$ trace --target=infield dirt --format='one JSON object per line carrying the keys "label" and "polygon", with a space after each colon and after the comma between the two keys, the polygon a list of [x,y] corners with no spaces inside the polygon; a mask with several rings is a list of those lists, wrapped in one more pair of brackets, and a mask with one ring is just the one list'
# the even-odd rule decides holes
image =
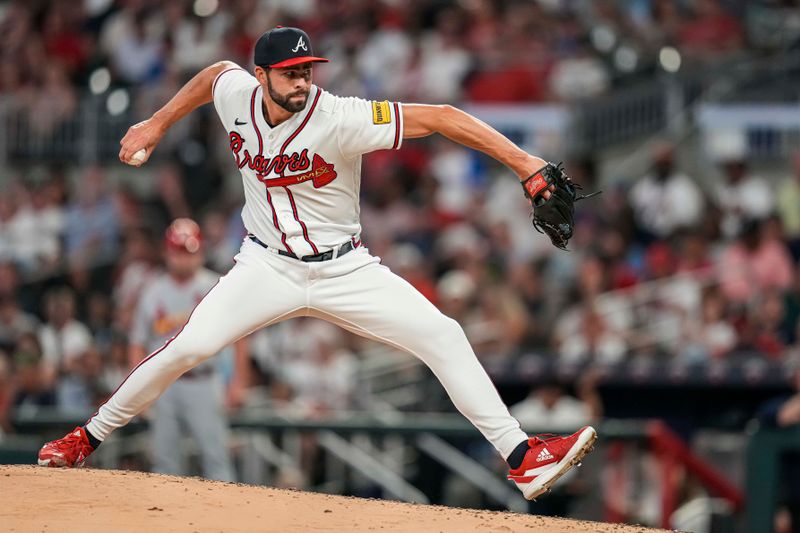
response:
{"label": "infield dirt", "polygon": [[659,531],[643,527],[549,518],[505,512],[494,512],[338,496],[136,472],[89,469],[50,469],[33,466],[0,466],[0,530],[6,532],[148,532],[309,532],[326,531],[349,532],[509,532],[602,532],[625,533]]}

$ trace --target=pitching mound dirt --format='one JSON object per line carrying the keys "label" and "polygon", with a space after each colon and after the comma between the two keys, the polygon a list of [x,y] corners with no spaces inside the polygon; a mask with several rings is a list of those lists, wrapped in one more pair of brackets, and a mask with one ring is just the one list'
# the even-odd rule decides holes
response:
{"label": "pitching mound dirt", "polygon": [[102,532],[210,532],[255,531],[264,532],[369,531],[420,532],[511,531],[564,532],[604,532],[625,533],[657,531],[641,527],[548,518],[503,512],[492,512],[336,496],[135,472],[86,469],[75,470],[51,469],[33,466],[0,466],[0,531],[19,532],[55,532],[59,531]]}

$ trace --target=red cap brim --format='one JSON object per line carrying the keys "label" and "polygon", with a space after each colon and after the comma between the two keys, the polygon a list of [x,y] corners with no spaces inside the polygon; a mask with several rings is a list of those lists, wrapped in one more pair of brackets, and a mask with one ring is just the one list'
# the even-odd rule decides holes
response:
{"label": "red cap brim", "polygon": [[308,62],[328,62],[329,60],[325,58],[318,57],[312,56],[303,56],[301,57],[296,57],[289,59],[270,65],[269,64],[270,68],[284,68]]}

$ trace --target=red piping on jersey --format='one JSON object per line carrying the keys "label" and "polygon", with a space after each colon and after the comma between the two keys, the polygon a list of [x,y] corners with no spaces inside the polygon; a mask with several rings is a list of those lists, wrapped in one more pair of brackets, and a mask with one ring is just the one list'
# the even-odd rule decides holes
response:
{"label": "red piping on jersey", "polygon": [[[258,138],[258,154],[263,157],[263,140],[256,121],[255,106],[256,94],[259,87],[255,87],[251,96],[251,119],[253,126]],[[273,204],[269,190],[265,187],[268,202],[272,210],[273,218],[273,223],[275,227],[281,234],[281,240],[288,253],[295,254],[287,242],[286,234],[281,228],[278,221],[276,209]]]}
{"label": "red piping on jersey", "polygon": [[216,85],[219,80],[225,73],[230,72],[236,70],[245,70],[238,67],[233,67],[228,69],[227,69],[218,74],[214,81],[212,85],[212,101]]}
{"label": "red piping on jersey", "polygon": [[277,216],[271,197],[271,195],[268,188],[265,187],[266,194],[267,200],[272,210],[273,216],[273,222],[276,228],[278,228],[281,233],[281,240],[284,246],[289,253],[295,255],[292,249],[288,244],[285,233],[279,228]]}
{"label": "red piping on jersey", "polygon": [[399,144],[400,138],[400,129],[401,131],[400,125],[401,117],[399,111],[399,106],[395,101],[393,104],[395,115],[395,140],[392,149],[397,149]]}
{"label": "red piping on jersey", "polygon": [[319,253],[317,248],[313,242],[309,238],[307,228],[304,222],[300,220],[296,205],[292,194],[288,187],[285,186],[283,187],[287,194],[290,201],[294,217],[300,224],[303,232],[304,239],[309,243],[315,255]]}
{"label": "red piping on jersey", "polygon": [[263,156],[263,140],[259,129],[256,122],[255,107],[255,101],[257,92],[259,87],[255,87],[251,96],[251,120],[253,124],[254,129],[258,139],[258,153]]}
{"label": "red piping on jersey", "polygon": [[[315,97],[308,112],[302,122],[294,132],[287,139],[283,144],[279,153],[278,157],[282,156],[290,143],[305,127],[314,111],[321,94],[321,90],[317,88]],[[311,247],[315,254],[319,253],[317,248],[314,243],[310,240],[306,224],[301,220],[291,191],[286,187],[284,187],[291,204],[294,218],[301,226],[304,238]],[[281,174],[282,179],[284,177],[285,169]]]}
{"label": "red piping on jersey", "polygon": [[[109,397],[109,399],[102,405],[105,405],[119,390],[135,371],[141,367],[146,362],[150,360],[169,346],[180,334],[188,324],[194,312],[205,297],[218,285],[222,278],[220,278],[203,296],[193,309],[186,321],[181,327],[179,331],[174,335],[160,348],[152,353],[137,364]],[[102,406],[87,420],[86,424],[90,423],[99,412],[99,411]]]}
{"label": "red piping on jersey", "polygon": [[318,88],[316,94],[309,111],[303,121],[300,125],[290,137],[285,141],[280,150],[279,155],[283,154],[291,141],[296,137],[305,126],[310,118],[314,111],[322,91]]}

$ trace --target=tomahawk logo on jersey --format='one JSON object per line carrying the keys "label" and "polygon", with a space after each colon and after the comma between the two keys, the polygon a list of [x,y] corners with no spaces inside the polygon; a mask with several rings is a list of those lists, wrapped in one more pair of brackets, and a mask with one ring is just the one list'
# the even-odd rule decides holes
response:
{"label": "tomahawk logo on jersey", "polygon": [[334,96],[316,86],[312,86],[304,109],[274,128],[267,123],[262,112],[262,88],[254,77],[242,69],[230,69],[219,73],[212,89],[214,105],[228,134],[231,151],[244,180],[245,202],[243,217],[246,229],[269,246],[302,256],[333,248],[352,238],[358,239],[360,231],[358,199],[360,187],[361,155],[378,149],[398,149],[402,143],[403,128],[400,104]]}

